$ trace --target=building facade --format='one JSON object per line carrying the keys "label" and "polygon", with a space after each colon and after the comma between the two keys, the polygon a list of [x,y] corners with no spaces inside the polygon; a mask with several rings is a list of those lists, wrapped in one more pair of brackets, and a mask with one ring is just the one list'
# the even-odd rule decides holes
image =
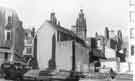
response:
{"label": "building facade", "polygon": [[127,68],[125,69],[122,68],[123,65],[127,67],[127,63],[125,63],[126,61],[126,53],[122,51],[127,47],[125,47],[124,42],[122,35],[122,32],[119,30],[115,32],[114,30],[109,30],[106,26],[105,30],[105,34],[104,36],[98,35],[96,32],[96,38],[98,42],[97,43],[97,48],[103,51],[104,51],[104,55],[106,58],[105,60],[103,59],[100,60],[101,64],[101,67],[106,68],[104,67],[108,68],[112,68],[114,71],[119,72],[123,72],[121,71],[126,72],[128,69]]}
{"label": "building facade", "polygon": [[33,29],[26,29],[24,30],[25,32],[24,47],[23,54],[25,56],[32,56],[33,58],[33,40],[35,32],[35,28],[31,28]]}
{"label": "building facade", "polygon": [[134,61],[135,57],[135,54],[134,56],[135,52],[135,41],[134,43],[135,39],[135,1],[133,0],[129,0],[129,27],[128,25],[129,31],[128,29],[129,33],[129,39],[128,37],[129,41],[129,51],[128,58],[129,68],[129,72],[133,72],[133,65],[135,65],[135,59]]}
{"label": "building facade", "polygon": [[88,54],[89,50],[86,46],[84,41],[71,31],[63,27],[56,23],[51,23],[55,21],[55,16],[51,14],[51,18],[50,21],[45,21],[41,26],[37,32],[36,34],[37,46],[37,57],[38,67],[41,69],[49,68],[50,69],[66,70],[70,71],[72,70],[83,71],[87,69],[88,72]]}
{"label": "building facade", "polygon": [[22,21],[20,21],[18,17],[16,12],[13,10],[8,9],[4,8],[0,8],[0,22],[1,20],[0,25],[0,57],[1,55],[0,60],[2,61],[0,61],[1,63],[0,64],[6,61],[11,60],[13,59],[10,59],[13,53],[14,54],[18,54],[16,55],[21,56],[22,54],[22,53],[24,46],[24,33]]}

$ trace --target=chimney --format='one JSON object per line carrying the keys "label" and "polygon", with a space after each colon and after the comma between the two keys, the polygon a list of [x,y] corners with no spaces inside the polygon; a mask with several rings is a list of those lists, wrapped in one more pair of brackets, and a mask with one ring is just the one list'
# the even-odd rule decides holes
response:
{"label": "chimney", "polygon": [[32,31],[32,35],[34,38],[35,32],[35,28],[33,26]]}
{"label": "chimney", "polygon": [[22,28],[23,22],[21,21],[19,21],[19,26],[21,26]]}
{"label": "chimney", "polygon": [[60,24],[60,21],[58,21],[58,26],[62,26]]}
{"label": "chimney", "polygon": [[57,20],[54,12],[53,11],[50,15],[50,20],[52,24],[57,24]]}

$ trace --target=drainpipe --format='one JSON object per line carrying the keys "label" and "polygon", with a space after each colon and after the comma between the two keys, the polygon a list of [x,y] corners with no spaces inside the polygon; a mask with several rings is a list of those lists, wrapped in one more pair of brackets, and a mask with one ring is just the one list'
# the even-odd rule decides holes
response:
{"label": "drainpipe", "polygon": [[105,38],[103,38],[103,48],[102,49],[105,57]]}
{"label": "drainpipe", "polygon": [[75,53],[75,41],[73,39],[72,44],[72,70],[74,73],[76,68],[76,64]]}
{"label": "drainpipe", "polygon": [[35,28],[33,26],[32,31],[32,37],[36,36],[35,35]]}
{"label": "drainpipe", "polygon": [[116,48],[116,58],[117,68],[117,72],[120,72],[120,57],[117,56],[117,55],[119,52],[120,51]]}
{"label": "drainpipe", "polygon": [[38,69],[39,67],[37,57],[37,36],[36,34],[33,38],[33,42],[32,40],[33,44],[32,43],[33,47],[32,46],[33,50],[33,56],[34,60],[33,69]]}

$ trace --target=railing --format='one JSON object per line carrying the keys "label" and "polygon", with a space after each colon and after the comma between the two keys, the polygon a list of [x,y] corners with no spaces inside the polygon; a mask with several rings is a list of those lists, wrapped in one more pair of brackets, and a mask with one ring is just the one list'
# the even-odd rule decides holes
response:
{"label": "railing", "polygon": [[116,79],[119,80],[132,80],[133,81],[133,74],[123,74],[121,73],[117,75]]}

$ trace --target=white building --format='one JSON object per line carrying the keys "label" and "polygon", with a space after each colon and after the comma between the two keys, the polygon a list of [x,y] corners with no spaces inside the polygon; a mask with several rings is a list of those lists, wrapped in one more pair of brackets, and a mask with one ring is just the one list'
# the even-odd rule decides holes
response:
{"label": "white building", "polygon": [[[89,59],[89,55],[88,54],[89,50],[86,46],[85,42],[81,39],[75,34],[69,30],[66,29],[56,24],[54,24],[50,21],[45,21],[37,31],[36,35],[37,43],[37,56],[38,66],[40,69],[44,69],[49,68],[56,69],[67,70],[71,70],[76,69],[74,70],[83,71],[87,69],[85,68],[88,68]],[[74,41],[76,42],[73,42]]]}

